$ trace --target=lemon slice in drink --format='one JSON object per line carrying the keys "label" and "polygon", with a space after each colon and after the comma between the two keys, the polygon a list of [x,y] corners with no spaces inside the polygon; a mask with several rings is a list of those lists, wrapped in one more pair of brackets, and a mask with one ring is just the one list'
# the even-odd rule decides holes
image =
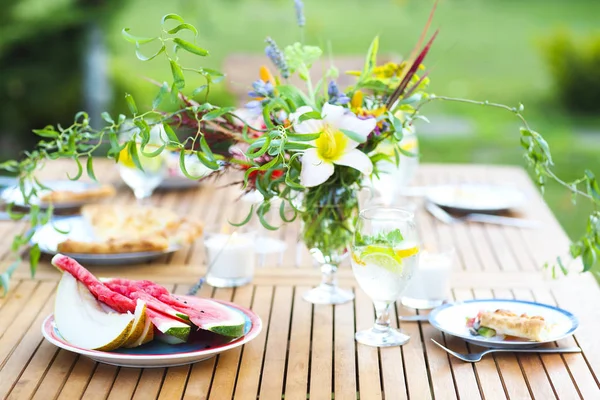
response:
{"label": "lemon slice in drink", "polygon": [[392,256],[387,253],[372,253],[362,257],[362,261],[366,264],[371,264],[388,270],[393,273],[400,274],[402,271],[402,260],[394,256]]}
{"label": "lemon slice in drink", "polygon": [[361,265],[369,263],[387,269],[392,272],[401,274],[402,270],[403,259],[418,254],[419,250],[418,246],[413,246],[402,249],[394,249],[390,247],[375,245],[370,245],[365,248],[360,257]]}

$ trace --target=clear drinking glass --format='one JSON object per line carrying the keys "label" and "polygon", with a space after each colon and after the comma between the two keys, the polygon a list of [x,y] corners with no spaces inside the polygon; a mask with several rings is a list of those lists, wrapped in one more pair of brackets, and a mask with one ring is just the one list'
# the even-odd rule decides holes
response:
{"label": "clear drinking glass", "polygon": [[413,213],[402,209],[381,207],[373,207],[360,212],[351,249],[351,263],[355,277],[359,285],[373,301],[377,318],[373,327],[367,330],[356,333],[355,338],[360,343],[371,346],[382,347],[403,345],[410,340],[408,336],[391,327],[389,312],[390,307],[402,294],[418,266],[419,240]]}
{"label": "clear drinking glass", "polygon": [[[165,150],[160,154],[154,157],[149,157],[142,155],[141,146],[138,146],[137,153],[143,170],[137,168],[126,149],[120,153],[118,166],[120,175],[122,179],[133,191],[138,202],[143,202],[149,198],[165,177],[168,167],[167,158],[168,154]],[[165,135],[162,125],[156,125],[151,129],[150,136],[150,142],[145,148],[145,152],[149,153],[153,151],[164,143],[163,139]],[[139,130],[135,127],[127,129],[124,129],[118,138],[123,142],[130,140],[134,137]]]}

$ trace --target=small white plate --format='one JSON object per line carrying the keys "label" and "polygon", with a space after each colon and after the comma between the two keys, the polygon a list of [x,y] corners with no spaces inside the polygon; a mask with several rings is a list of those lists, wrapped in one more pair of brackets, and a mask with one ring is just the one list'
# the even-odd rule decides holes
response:
{"label": "small white plate", "polygon": [[[31,239],[31,243],[37,243],[41,251],[46,254],[53,255],[57,254],[57,245],[71,237],[80,241],[93,241],[94,237],[90,227],[84,218],[80,216],[69,217],[56,219],[49,223],[38,228]],[[166,251],[160,252],[144,252],[105,254],[63,253],[69,256],[84,264],[95,265],[108,265],[131,264],[143,263],[157,258],[165,254],[171,253],[180,249],[180,246],[171,245]]]}
{"label": "small white plate", "polygon": [[432,187],[427,189],[427,199],[432,202],[440,206],[464,212],[498,212],[505,211],[519,207],[525,202],[526,198],[524,194],[516,188],[508,186],[501,186],[477,184],[461,184],[457,185],[443,185]]}
{"label": "small white plate", "polygon": [[214,300],[242,314],[246,320],[244,336],[232,341],[222,336],[204,331],[194,335],[187,343],[175,345],[166,344],[156,340],[136,348],[129,349],[123,348],[108,352],[84,349],[71,345],[62,338],[55,324],[53,315],[48,316],[42,324],[41,330],[44,337],[51,343],[62,349],[86,356],[98,362],[124,367],[147,368],[170,367],[184,365],[203,361],[225,351],[241,346],[257,337],[262,329],[262,322],[259,316],[250,310],[232,303],[218,300]]}
{"label": "small white plate", "polygon": [[[44,185],[54,191],[60,191],[83,192],[90,189],[100,187],[101,185],[93,182],[73,181],[64,181],[53,181],[43,182]],[[29,206],[25,203],[24,198],[19,187],[11,187],[4,190],[1,196],[4,201],[8,203],[12,203],[16,206],[26,208]],[[53,205],[55,210],[67,210],[81,207],[83,205],[89,203],[97,202],[98,198],[91,198],[87,199],[82,199],[75,201],[54,203]],[[42,201],[38,196],[32,196],[30,199],[30,203],[34,205],[38,205],[43,208],[47,208],[50,204]],[[38,194],[42,194],[49,191],[43,190],[38,190]]]}
{"label": "small white plate", "polygon": [[[429,316],[429,323],[442,332],[459,337],[471,343],[485,347],[504,348],[523,348],[534,347],[555,341],[571,335],[575,332],[579,325],[577,318],[569,312],[560,308],[540,303],[526,301],[514,300],[484,299],[486,300],[471,300],[443,305],[433,310]],[[466,325],[466,319],[474,317],[481,311],[494,311],[498,309],[504,309],[520,314],[524,313],[530,316],[542,316],[548,324],[552,327],[547,341],[541,342],[536,342],[524,340],[506,340],[501,334],[490,338],[472,335]]]}

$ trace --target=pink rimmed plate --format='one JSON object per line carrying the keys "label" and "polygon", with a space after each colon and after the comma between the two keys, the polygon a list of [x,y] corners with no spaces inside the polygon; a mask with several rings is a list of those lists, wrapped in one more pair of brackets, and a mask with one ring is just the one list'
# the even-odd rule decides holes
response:
{"label": "pink rimmed plate", "polygon": [[232,303],[212,299],[242,314],[245,319],[245,334],[241,337],[233,340],[229,340],[222,336],[205,331],[201,331],[193,333],[187,343],[176,345],[171,345],[155,340],[142,346],[130,349],[122,348],[107,352],[105,351],[87,350],[70,344],[62,338],[55,324],[53,314],[49,315],[42,324],[42,334],[50,342],[58,347],[90,358],[98,362],[123,367],[148,368],[169,367],[184,365],[203,361],[223,352],[244,345],[258,336],[262,328],[262,322],[259,316],[250,310]]}

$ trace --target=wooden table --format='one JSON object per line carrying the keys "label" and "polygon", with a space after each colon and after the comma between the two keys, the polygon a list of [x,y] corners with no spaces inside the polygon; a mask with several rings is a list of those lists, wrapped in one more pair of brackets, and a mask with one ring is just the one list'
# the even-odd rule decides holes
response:
{"label": "wooden table", "polygon": [[[431,342],[433,338],[460,352],[481,350],[460,340],[442,334],[426,323],[405,323],[400,327],[412,337],[404,347],[377,349],[356,344],[353,337],[355,330],[369,327],[375,318],[371,302],[356,284],[348,267],[340,270],[340,284],[356,292],[356,302],[338,306],[313,306],[301,300],[302,293],[319,282],[319,273],[302,247],[297,245],[297,226],[293,224],[273,233],[288,244],[283,256],[268,256],[252,284],[234,290],[203,287],[202,295],[228,300],[250,307],[262,317],[265,328],[258,338],[244,347],[195,365],[163,369],[129,369],[100,364],[57,348],[42,339],[40,323],[52,310],[54,292],[59,274],[44,261],[33,281],[25,266],[15,273],[11,293],[0,301],[0,398],[23,399],[81,398],[86,399],[180,399],[257,399],[316,399],[359,399],[498,398],[525,399],[577,398],[600,399],[599,379],[600,375],[600,290],[591,275],[574,275],[552,281],[540,266],[567,250],[568,239],[523,170],[511,167],[424,165],[419,171],[417,185],[457,182],[482,182],[515,184],[530,197],[522,212],[526,217],[543,221],[544,229],[530,230],[474,224],[445,225],[433,219],[419,207],[417,216],[424,246],[455,246],[459,259],[453,281],[454,299],[487,298],[515,298],[556,304],[574,312],[580,319],[581,327],[577,334],[556,344],[563,346],[581,345],[584,354],[547,355],[501,354],[487,357],[477,364],[468,364],[449,357]],[[198,244],[146,265],[90,268],[97,275],[155,279],[177,293],[184,293],[203,271],[203,249]],[[241,218],[245,208],[233,201],[240,192],[234,188],[218,189],[213,183],[197,189],[157,194],[155,201],[183,213],[203,218],[208,225],[218,226],[228,219]],[[12,234],[18,229],[24,229],[24,223],[0,222],[0,254],[6,259]],[[114,166],[99,163],[95,173],[106,181],[118,181]],[[47,177],[60,177],[68,167],[62,163],[49,166],[42,173]],[[121,204],[134,201],[129,191],[122,189],[115,201]],[[395,314],[407,315],[415,312],[398,306]]]}

